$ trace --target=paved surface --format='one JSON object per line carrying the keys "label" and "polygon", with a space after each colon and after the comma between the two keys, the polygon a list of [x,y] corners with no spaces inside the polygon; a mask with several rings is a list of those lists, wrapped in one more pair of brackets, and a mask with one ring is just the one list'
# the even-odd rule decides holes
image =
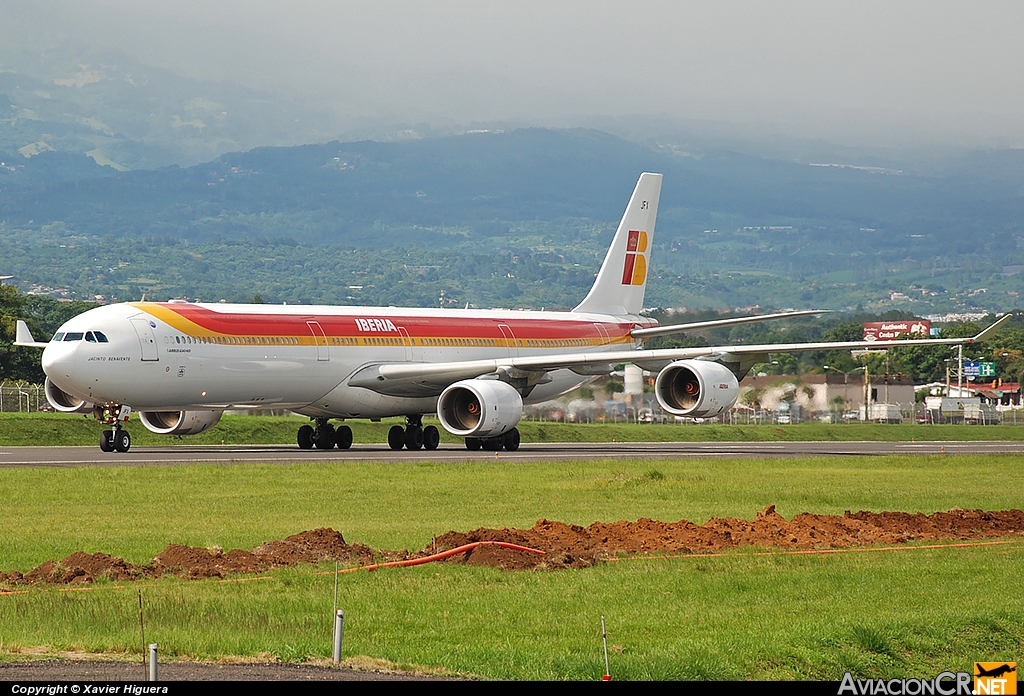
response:
{"label": "paved surface", "polygon": [[[471,452],[460,446],[444,445],[436,451],[392,451],[385,445],[355,445],[349,450],[301,450],[293,445],[261,446],[180,446],[134,447],[126,454],[100,452],[99,447],[0,447],[0,467],[30,466],[172,465],[196,462],[217,463],[249,462],[286,463],[312,461],[375,461],[390,462],[425,461],[441,462],[494,461],[495,452]],[[516,452],[499,452],[496,458],[506,462],[529,462],[580,459],[617,459],[640,458],[658,459],[699,457],[741,457],[857,456],[890,454],[1024,454],[1024,442],[983,442],[764,442],[636,443],[585,443],[525,444]]]}

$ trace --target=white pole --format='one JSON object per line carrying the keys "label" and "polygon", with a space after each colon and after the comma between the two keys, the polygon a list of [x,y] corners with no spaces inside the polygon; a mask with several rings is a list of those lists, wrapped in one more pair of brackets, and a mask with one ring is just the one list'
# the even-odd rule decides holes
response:
{"label": "white pole", "polygon": [[611,678],[609,665],[607,644],[607,640],[605,624],[605,618],[602,614],[601,619],[602,633],[605,663],[606,665],[605,673],[602,678],[602,681],[611,681]]}
{"label": "white pole", "polygon": [[963,392],[962,394],[963,384],[963,344],[958,344],[958,397],[963,399]]}
{"label": "white pole", "polygon": [[336,610],[335,619],[333,654],[333,661],[335,664],[340,663],[342,652],[343,630],[344,614],[343,610]]}
{"label": "white pole", "polygon": [[154,682],[158,681],[158,643],[151,643],[149,646],[149,681]]}

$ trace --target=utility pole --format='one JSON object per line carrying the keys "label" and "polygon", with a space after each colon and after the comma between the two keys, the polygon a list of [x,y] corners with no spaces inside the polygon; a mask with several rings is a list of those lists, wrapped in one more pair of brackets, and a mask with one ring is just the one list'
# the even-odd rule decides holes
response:
{"label": "utility pole", "polygon": [[884,400],[887,406],[889,402],[889,354],[887,350],[885,353],[886,357],[885,376],[886,376],[884,384]]}
{"label": "utility pole", "polygon": [[864,372],[864,381],[865,387],[864,391],[865,397],[865,423],[870,422],[870,412],[869,408],[870,400],[870,392],[869,369],[865,361]]}
{"label": "utility pole", "polygon": [[958,397],[963,398],[962,388],[963,390],[963,344],[958,344]]}

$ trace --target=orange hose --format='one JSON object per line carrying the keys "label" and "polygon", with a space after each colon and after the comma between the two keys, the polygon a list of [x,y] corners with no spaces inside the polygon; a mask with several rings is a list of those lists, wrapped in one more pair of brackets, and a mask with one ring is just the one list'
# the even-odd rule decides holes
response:
{"label": "orange hose", "polygon": [[446,551],[420,558],[357,567],[337,571],[341,574],[361,570],[373,571],[380,568],[391,567],[408,567],[443,560],[456,555],[467,552],[479,546],[492,545],[514,550],[543,555],[545,552],[541,550],[500,541],[481,541],[468,544]]}

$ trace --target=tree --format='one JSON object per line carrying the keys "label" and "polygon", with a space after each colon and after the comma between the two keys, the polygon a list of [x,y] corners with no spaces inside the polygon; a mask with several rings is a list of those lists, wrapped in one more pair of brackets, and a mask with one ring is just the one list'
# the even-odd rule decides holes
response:
{"label": "tree", "polygon": [[39,383],[44,379],[39,360],[39,350],[14,346],[13,343],[16,339],[16,322],[20,320],[30,321],[25,311],[25,298],[14,287],[0,285],[0,381],[11,379]]}
{"label": "tree", "polygon": [[40,350],[33,348],[16,347],[12,344],[16,338],[16,324],[18,320],[24,320],[37,341],[46,341],[65,321],[97,305],[93,303],[81,302],[61,302],[49,297],[33,295],[23,295],[13,286],[0,285],[0,381],[8,379],[39,383],[45,379],[40,362]]}

